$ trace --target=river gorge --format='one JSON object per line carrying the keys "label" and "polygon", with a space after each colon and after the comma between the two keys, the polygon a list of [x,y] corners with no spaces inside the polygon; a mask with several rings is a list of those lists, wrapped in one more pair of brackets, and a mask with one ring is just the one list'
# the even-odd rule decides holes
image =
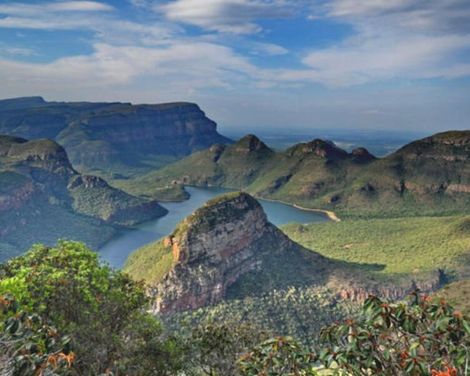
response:
{"label": "river gorge", "polygon": [[[190,194],[190,199],[183,202],[165,203],[163,205],[169,212],[166,216],[147,222],[136,227],[135,229],[124,232],[110,241],[101,248],[99,252],[102,259],[113,267],[122,268],[129,254],[140,247],[148,243],[159,239],[171,233],[179,222],[189,215],[209,200],[219,195],[230,191],[230,190],[219,188],[207,188],[185,187]],[[300,209],[284,203],[263,200],[259,200],[270,222],[277,226],[289,223],[311,223],[328,221],[327,215],[323,213]]]}

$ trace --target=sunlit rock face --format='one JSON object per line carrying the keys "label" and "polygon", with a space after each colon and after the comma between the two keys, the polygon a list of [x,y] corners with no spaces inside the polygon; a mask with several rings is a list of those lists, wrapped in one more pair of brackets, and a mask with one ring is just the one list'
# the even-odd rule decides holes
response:
{"label": "sunlit rock face", "polygon": [[223,299],[229,286],[238,280],[241,275],[258,268],[262,267],[262,256],[268,253],[274,254],[300,247],[267,221],[266,215],[258,202],[246,193],[239,193],[209,203],[184,221],[172,235],[163,240],[164,245],[171,248],[175,265],[162,281],[152,288],[152,295],[156,298],[153,310],[159,313],[169,313],[192,309],[216,303]]}

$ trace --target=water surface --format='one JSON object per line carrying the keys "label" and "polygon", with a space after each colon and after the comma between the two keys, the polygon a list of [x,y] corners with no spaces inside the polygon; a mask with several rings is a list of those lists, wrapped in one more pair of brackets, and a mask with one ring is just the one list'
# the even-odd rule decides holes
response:
{"label": "water surface", "polygon": [[[210,199],[216,196],[231,191],[223,188],[205,188],[185,187],[191,196],[189,200],[177,203],[164,203],[163,206],[170,211],[166,216],[140,225],[134,229],[121,234],[116,237],[103,246],[99,251],[102,259],[114,267],[121,268],[124,264],[129,254],[133,251],[148,243],[159,239],[171,233],[179,222],[192,213]],[[282,203],[259,200],[268,217],[269,221],[277,226],[289,223],[306,223],[323,222],[328,220],[326,216],[321,213],[303,210]]]}

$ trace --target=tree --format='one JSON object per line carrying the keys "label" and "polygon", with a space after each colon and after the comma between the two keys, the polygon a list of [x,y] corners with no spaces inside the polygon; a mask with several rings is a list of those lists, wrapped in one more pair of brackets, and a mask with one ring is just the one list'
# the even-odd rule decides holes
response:
{"label": "tree", "polygon": [[[159,372],[153,374],[168,375],[175,365],[172,346],[162,335],[162,331],[156,320],[145,313],[148,302],[143,284],[131,280],[129,276],[100,263],[98,256],[81,243],[65,241],[60,241],[56,247],[35,246],[27,253],[0,266],[0,295],[9,294],[15,298],[21,310],[31,314],[39,315],[46,322],[55,326],[59,333],[70,336],[72,345],[77,356],[75,366],[80,374],[99,374],[111,371],[139,375],[158,364]],[[160,357],[154,356],[142,364],[129,361],[129,356],[133,356],[137,353],[148,351],[147,339],[152,336],[148,331],[155,330],[153,344]],[[131,363],[132,369],[127,369]]]}

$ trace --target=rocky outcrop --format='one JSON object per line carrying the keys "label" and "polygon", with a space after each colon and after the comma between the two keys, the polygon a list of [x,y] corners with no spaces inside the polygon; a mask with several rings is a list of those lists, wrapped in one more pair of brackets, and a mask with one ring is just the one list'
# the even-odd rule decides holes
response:
{"label": "rocky outcrop", "polygon": [[404,284],[400,284],[384,283],[380,285],[350,286],[337,288],[337,294],[340,298],[362,303],[372,294],[392,301],[401,299],[417,290],[421,291],[423,293],[430,293],[436,291],[444,286],[447,281],[447,277],[443,271],[438,270],[433,273],[425,280],[411,280]]}
{"label": "rocky outcrop", "polygon": [[470,193],[470,184],[451,184],[447,186],[446,191],[450,193]]}
{"label": "rocky outcrop", "polygon": [[[161,280],[151,281],[151,295],[156,299],[153,308],[154,312],[164,314],[193,309],[219,302],[226,296],[227,289],[247,273],[262,268],[266,256],[273,257],[284,252],[296,252],[300,247],[267,221],[266,215],[257,201],[246,193],[235,193],[210,201],[180,224],[173,234],[161,241],[166,249],[172,254],[173,266]],[[323,257],[315,255],[320,261]]]}

